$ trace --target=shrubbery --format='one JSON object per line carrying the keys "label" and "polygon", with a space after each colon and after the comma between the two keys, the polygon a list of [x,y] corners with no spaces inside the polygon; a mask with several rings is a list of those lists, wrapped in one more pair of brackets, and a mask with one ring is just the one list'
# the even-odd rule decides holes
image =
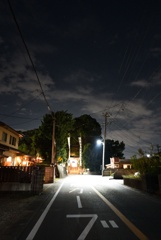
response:
{"label": "shrubbery", "polygon": [[141,158],[132,160],[132,164],[134,169],[136,169],[136,171],[139,171],[141,175],[149,174],[154,175],[161,173],[161,157],[159,156],[153,156],[149,158],[144,156],[142,157]]}

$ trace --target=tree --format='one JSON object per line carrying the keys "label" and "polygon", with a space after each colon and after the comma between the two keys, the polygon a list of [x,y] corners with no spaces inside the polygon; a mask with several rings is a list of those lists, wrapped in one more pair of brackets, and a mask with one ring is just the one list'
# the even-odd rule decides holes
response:
{"label": "tree", "polygon": [[83,164],[84,168],[89,168],[91,172],[92,171],[96,172],[100,171],[100,165],[102,164],[101,151],[98,151],[98,147],[97,149],[96,144],[91,144],[89,143],[85,145],[83,151]]}
{"label": "tree", "polygon": [[67,138],[69,134],[73,129],[74,127],[74,123],[75,121],[72,114],[70,114],[65,111],[59,111],[58,113],[57,111],[55,115],[56,119],[55,135],[56,141],[56,157],[62,157],[63,161],[66,161],[67,159],[67,151],[68,147]]}
{"label": "tree", "polygon": [[139,156],[142,157],[144,156],[144,151],[140,148],[139,147],[138,152]]}
{"label": "tree", "polygon": [[19,144],[19,150],[25,153],[30,155],[34,155],[35,156],[37,152],[35,141],[36,132],[39,130],[35,129],[34,130],[30,130],[22,132],[23,131],[19,131],[20,134],[24,136],[20,139]]}
{"label": "tree", "polygon": [[123,152],[125,149],[125,145],[123,141],[122,142],[111,140],[110,141],[109,139],[105,141],[105,164],[111,163],[110,162],[110,158],[115,157],[124,158],[124,156]]}
{"label": "tree", "polygon": [[[84,167],[87,167],[94,171],[100,170],[100,167],[102,159],[102,148],[96,148],[96,139],[100,138],[101,132],[101,127],[99,123],[93,118],[89,115],[86,114],[81,116],[74,119],[72,114],[68,113],[65,111],[59,111],[55,113],[55,129],[56,151],[56,161],[60,162],[64,162],[67,160],[68,150],[68,145],[67,138],[70,132],[71,140],[71,153],[73,152],[74,156],[79,156],[79,144],[78,137],[82,138],[83,161]],[[20,149],[25,151],[27,154],[36,155],[38,152],[42,158],[48,163],[51,163],[52,145],[53,120],[53,116],[50,114],[46,114],[43,118],[41,124],[38,129],[27,131],[23,133],[25,136],[21,141],[20,145]],[[110,140],[106,140],[106,148],[105,163],[109,163],[108,162],[110,158],[115,156],[123,158],[123,151],[126,145],[122,142]]]}
{"label": "tree", "polygon": [[[67,138],[68,134],[73,128],[74,120],[72,114],[70,114],[65,111],[59,111],[55,113],[55,130],[56,150],[56,160],[62,158],[62,162],[67,160]],[[52,142],[53,123],[53,119],[51,114],[46,114],[43,118],[43,119],[39,128],[36,143],[36,145],[39,146],[39,150],[41,154],[41,155],[46,161],[50,163],[51,162]]]}
{"label": "tree", "polygon": [[86,114],[74,119],[76,120],[75,121],[73,130],[70,135],[71,137],[71,144],[72,152],[77,153],[75,154],[79,155],[79,146],[78,137],[81,137],[82,139],[82,145],[83,149],[86,145],[87,144],[93,144],[96,140],[101,134],[101,128],[99,123],[93,118],[89,115]]}
{"label": "tree", "polygon": [[97,120],[93,118],[89,115],[85,114],[77,118],[75,118],[75,122],[74,127],[75,134],[77,134],[77,136],[81,136],[84,145],[88,143],[94,143],[96,140],[101,134],[101,128],[100,124],[96,121]]}
{"label": "tree", "polygon": [[71,138],[71,155],[74,156],[79,156],[79,144],[78,137],[81,137],[82,141],[82,150],[83,152],[82,157],[83,167],[92,169],[95,168],[96,159],[94,151],[93,146],[95,146],[96,140],[97,139],[100,137],[101,133],[101,127],[99,123],[93,118],[89,115],[86,114],[79,117],[75,118],[75,121],[73,130],[70,134]]}

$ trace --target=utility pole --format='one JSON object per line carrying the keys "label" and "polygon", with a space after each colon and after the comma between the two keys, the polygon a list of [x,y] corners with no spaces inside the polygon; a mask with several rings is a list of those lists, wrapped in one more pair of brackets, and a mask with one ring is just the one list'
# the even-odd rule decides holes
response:
{"label": "utility pole", "polygon": [[54,165],[55,163],[55,159],[56,149],[55,134],[55,113],[52,113],[52,120],[53,124],[52,135],[52,149],[51,164]]}
{"label": "utility pole", "polygon": [[55,113],[51,112],[52,118],[53,127],[52,130],[52,151],[51,160],[51,164],[53,168],[53,183],[55,180],[55,162],[56,148],[55,133]]}
{"label": "utility pole", "polygon": [[104,129],[103,144],[103,149],[102,164],[102,176],[103,176],[105,161],[105,150],[106,138],[107,124],[107,117],[110,117],[110,114],[106,112],[104,114],[103,112],[104,118]]}

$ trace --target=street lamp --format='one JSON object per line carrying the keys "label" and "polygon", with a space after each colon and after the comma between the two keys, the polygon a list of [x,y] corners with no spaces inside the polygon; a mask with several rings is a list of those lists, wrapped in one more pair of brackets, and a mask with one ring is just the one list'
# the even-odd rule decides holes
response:
{"label": "street lamp", "polygon": [[102,177],[103,175],[104,169],[105,155],[105,138],[103,141],[99,139],[97,141],[98,146],[99,145],[101,145],[102,143],[103,147],[102,158]]}
{"label": "street lamp", "polygon": [[107,117],[111,116],[106,112],[104,115],[105,120],[104,121],[104,126],[105,124],[104,129],[104,134],[103,141],[99,140],[101,139],[97,140],[97,144],[99,144],[99,146],[102,142],[103,146],[102,161],[102,175],[103,177],[104,167],[105,153],[105,147],[106,133],[107,121]]}

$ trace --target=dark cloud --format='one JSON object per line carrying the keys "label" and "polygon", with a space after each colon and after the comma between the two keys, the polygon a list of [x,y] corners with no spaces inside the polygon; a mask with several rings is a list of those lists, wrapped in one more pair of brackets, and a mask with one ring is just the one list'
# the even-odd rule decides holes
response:
{"label": "dark cloud", "polygon": [[[135,155],[138,148],[142,147],[148,151],[149,144],[160,144],[160,126],[161,116],[160,111],[161,81],[160,62],[161,43],[160,39],[161,5],[159,1],[114,1],[110,2],[102,1],[92,1],[38,0],[31,1],[23,0],[11,1],[15,15],[37,71],[45,95],[53,111],[66,110],[76,116],[88,114],[97,119],[102,126],[104,120],[103,113],[109,112],[107,131],[107,138],[126,142],[126,148],[125,157]],[[0,89],[1,119],[15,129],[32,129],[38,127],[44,114],[49,113],[37,78],[17,28],[7,2],[0,3],[0,80],[1,85]]]}

